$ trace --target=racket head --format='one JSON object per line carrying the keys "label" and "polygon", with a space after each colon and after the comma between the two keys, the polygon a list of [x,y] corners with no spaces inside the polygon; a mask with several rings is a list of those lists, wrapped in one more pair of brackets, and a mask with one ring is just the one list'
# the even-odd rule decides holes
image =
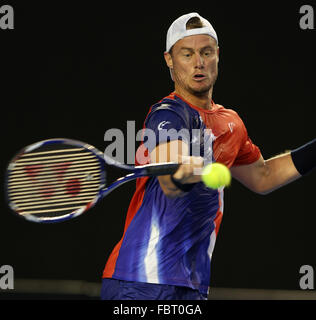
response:
{"label": "racket head", "polygon": [[106,179],[105,162],[103,158],[103,154],[96,148],[86,143],[75,140],[59,138],[42,141],[32,144],[24,148],[17,153],[8,165],[6,175],[5,189],[8,205],[17,215],[29,221],[41,223],[56,223],[76,217],[80,215],[95,205],[101,197],[102,191],[106,184]]}

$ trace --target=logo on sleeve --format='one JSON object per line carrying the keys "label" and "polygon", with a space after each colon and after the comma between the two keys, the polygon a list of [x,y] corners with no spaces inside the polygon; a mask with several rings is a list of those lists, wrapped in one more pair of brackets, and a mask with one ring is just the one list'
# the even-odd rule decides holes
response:
{"label": "logo on sleeve", "polygon": [[168,121],[161,121],[163,122],[159,123],[158,128],[158,130],[162,130],[163,128],[166,124],[170,124],[172,122]]}
{"label": "logo on sleeve", "polygon": [[229,121],[228,126],[230,130],[232,134],[235,126],[235,123],[234,122],[230,122]]}

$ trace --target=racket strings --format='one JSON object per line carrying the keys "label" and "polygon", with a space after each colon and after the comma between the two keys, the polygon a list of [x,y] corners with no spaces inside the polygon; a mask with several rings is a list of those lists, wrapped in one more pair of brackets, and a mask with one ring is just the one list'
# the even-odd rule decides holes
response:
{"label": "racket strings", "polygon": [[[41,188],[33,187],[35,188],[23,188],[18,190],[18,193],[16,190],[10,191],[10,195],[11,199],[13,199],[17,196],[22,195],[30,195],[31,198],[34,194],[42,193],[41,194],[49,193],[49,192],[53,189],[46,186],[45,186]],[[98,184],[86,186],[85,187],[81,192],[82,193],[85,191],[93,191],[99,189],[100,185],[99,182]],[[60,191],[62,194],[66,194],[65,190],[65,186],[61,186],[63,187],[55,187],[54,190],[54,194],[58,194]],[[70,187],[67,187],[67,190],[78,189],[78,186],[74,188]]]}
{"label": "racket strings", "polygon": [[[28,205],[37,204],[43,200],[42,197],[21,198],[23,197],[19,198],[15,198],[14,201],[14,202],[18,204],[19,203],[25,204],[27,203],[30,204]],[[57,203],[58,202],[63,201],[69,196],[65,194],[61,194],[63,195],[56,195],[49,198],[52,200],[45,200],[46,204],[47,203],[50,201],[54,202],[55,199]],[[95,196],[95,193],[91,192],[86,192],[88,193],[83,193],[76,199],[87,199]]]}
{"label": "racket strings", "polygon": [[85,148],[79,148],[69,147],[69,145],[59,144],[53,146],[54,150],[40,150],[41,148],[22,154],[9,166],[10,172],[8,179],[8,189],[10,202],[13,209],[23,215],[33,214],[45,217],[53,217],[83,208],[93,201],[98,194],[101,187],[104,183],[104,178],[98,158],[91,152]]}
{"label": "racket strings", "polygon": [[[86,167],[87,165],[86,163],[77,165],[72,162],[71,170],[72,172],[77,171],[81,171],[82,169],[82,167]],[[61,171],[61,172],[68,168],[68,164],[64,164],[60,166],[54,166],[54,169],[56,172]],[[25,176],[25,170],[15,170],[14,175],[14,177],[21,177]],[[51,168],[42,168],[41,171],[44,174],[50,174],[51,172]],[[93,168],[92,166],[91,168]],[[96,166],[95,168],[97,168]]]}
{"label": "racket strings", "polygon": [[[58,173],[51,173],[53,174],[47,175],[41,175],[33,179],[31,178],[31,182],[33,180],[32,185],[37,184],[41,185],[42,184],[47,182],[49,184],[52,180],[52,184],[56,184],[56,174],[57,174],[57,180],[59,180],[63,183],[64,178],[73,177],[81,178],[85,178],[90,180],[94,178],[88,178],[91,177],[96,177],[100,175],[100,170],[91,170],[96,168],[98,167],[86,167],[88,168],[84,168],[84,170],[89,170],[89,176],[87,176],[87,174],[74,173],[72,173],[62,174],[61,177],[58,177]],[[15,177],[12,177],[11,181],[10,188],[13,188],[20,185],[25,186],[23,185],[28,185],[29,182],[30,184],[30,178],[26,174],[25,177],[16,179]],[[82,169],[81,168],[81,173],[82,173]]]}
{"label": "racket strings", "polygon": [[[36,158],[36,161],[29,159],[27,159],[27,161],[20,162],[16,165],[20,166],[31,165],[35,165],[40,164],[38,165],[52,163],[57,163],[64,162],[66,158],[67,161],[72,161],[76,160],[80,157],[80,160],[85,159],[94,159],[94,156],[81,156],[77,157],[78,156],[72,156],[74,157],[70,157],[61,159],[54,159],[56,158],[43,160],[38,161]],[[81,162],[77,162],[77,163],[81,163],[85,161],[79,161]]]}

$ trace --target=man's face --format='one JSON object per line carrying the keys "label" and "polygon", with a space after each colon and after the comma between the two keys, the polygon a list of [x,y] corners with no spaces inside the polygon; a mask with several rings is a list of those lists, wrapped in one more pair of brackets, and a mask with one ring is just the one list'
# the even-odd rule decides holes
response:
{"label": "man's face", "polygon": [[172,53],[165,53],[165,57],[168,67],[172,69],[173,78],[177,87],[190,93],[196,95],[202,95],[208,93],[215,83],[217,78],[218,72],[219,49],[214,38],[207,35],[194,35],[192,36],[186,37],[180,40],[173,46]]}

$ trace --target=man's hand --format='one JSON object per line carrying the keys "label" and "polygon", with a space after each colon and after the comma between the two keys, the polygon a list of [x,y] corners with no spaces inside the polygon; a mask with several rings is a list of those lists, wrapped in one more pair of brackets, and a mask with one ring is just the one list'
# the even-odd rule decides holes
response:
{"label": "man's hand", "polygon": [[201,176],[202,170],[204,166],[204,160],[202,157],[190,156],[185,156],[179,155],[178,158],[178,163],[182,163],[181,164],[178,170],[173,175],[173,177],[181,183],[183,184],[192,183],[196,183],[201,181]]}
{"label": "man's hand", "polygon": [[[151,152],[150,157],[152,163],[157,162],[176,162],[181,164],[178,170],[173,174],[173,178],[177,180],[180,184],[187,184],[196,183],[201,181],[201,177],[202,169],[204,165],[204,159],[201,157],[192,156],[188,156],[188,146],[185,142],[176,140],[168,143],[164,143],[159,145]],[[163,191],[166,196],[171,197],[175,197],[180,196],[185,193],[177,187],[172,181],[170,175],[165,176],[159,176],[158,180]]]}

